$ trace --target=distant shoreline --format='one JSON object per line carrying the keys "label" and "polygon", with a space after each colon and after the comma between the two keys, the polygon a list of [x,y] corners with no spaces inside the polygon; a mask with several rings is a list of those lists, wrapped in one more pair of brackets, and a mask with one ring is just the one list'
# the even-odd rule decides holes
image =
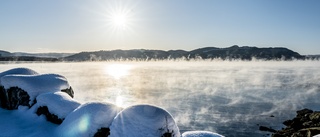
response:
{"label": "distant shoreline", "polygon": [[[94,61],[147,61],[170,60],[183,60],[187,61],[194,60],[243,60],[247,61],[256,60],[272,60],[281,61],[304,60],[320,60],[320,55],[301,55],[298,53],[289,49],[281,47],[273,47],[263,48],[243,46],[241,47],[235,45],[227,48],[206,47],[204,48],[199,48],[191,51],[179,50],[170,50],[166,51],[160,50],[132,49],[134,50],[116,50],[104,51],[104,50],[89,52],[82,52],[74,54],[68,53],[52,53],[47,55],[44,53],[34,54],[22,53],[16,54],[5,51],[0,51],[0,61],[35,61],[58,62],[69,61],[73,62]],[[19,55],[27,55],[25,56],[17,56]]]}

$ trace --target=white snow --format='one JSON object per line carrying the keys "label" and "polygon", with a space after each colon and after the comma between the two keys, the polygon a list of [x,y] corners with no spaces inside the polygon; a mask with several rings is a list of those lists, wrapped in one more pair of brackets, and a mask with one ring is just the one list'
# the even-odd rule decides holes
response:
{"label": "white snow", "polygon": [[225,137],[219,134],[208,131],[186,131],[188,132],[184,132],[182,135],[182,137]]}
{"label": "white snow", "polygon": [[67,93],[63,92],[56,92],[52,93],[48,93],[40,94],[36,99],[37,101],[36,106],[37,108],[41,106],[47,106],[50,113],[57,115],[60,118],[64,118],[70,113],[80,106],[80,103],[75,100],[68,95]]}
{"label": "white snow", "polygon": [[8,89],[11,87],[18,87],[22,89],[28,93],[30,97],[30,102],[29,104],[31,105],[34,99],[39,95],[43,93],[61,91],[62,89],[66,89],[70,87],[65,77],[57,74],[53,74],[33,75],[21,75],[11,74],[13,75],[8,75],[1,77],[1,84],[5,87],[3,88]]}
{"label": "white snow", "polygon": [[53,135],[54,131],[51,129],[54,129],[58,126],[55,124],[53,124],[47,121],[44,116],[38,116],[32,111],[27,108],[29,107],[23,106],[19,106],[19,110],[5,110],[1,108],[0,109],[0,136],[3,137],[50,137],[54,137]]}
{"label": "white snow", "polygon": [[110,137],[161,137],[165,132],[169,131],[174,133],[175,137],[180,137],[180,134],[179,129],[171,115],[165,110],[161,108],[155,106],[149,105],[136,105],[127,108],[122,111],[117,115],[112,124],[110,128]]}
{"label": "white snow", "polygon": [[[17,74],[22,75],[35,75],[39,74],[35,71],[27,68],[13,68],[15,69],[11,69],[3,72],[1,73],[0,74],[0,78],[7,75]],[[1,79],[0,81],[0,85],[2,85],[1,83]]]}
{"label": "white snow", "polygon": [[108,128],[111,124],[114,118],[121,110],[122,109],[118,107],[113,104],[107,103],[95,102],[91,102],[93,103],[87,103],[82,105],[75,110],[66,117],[62,124],[58,127],[56,132],[57,136],[64,137],[89,137],[94,135],[100,128],[104,127]]}

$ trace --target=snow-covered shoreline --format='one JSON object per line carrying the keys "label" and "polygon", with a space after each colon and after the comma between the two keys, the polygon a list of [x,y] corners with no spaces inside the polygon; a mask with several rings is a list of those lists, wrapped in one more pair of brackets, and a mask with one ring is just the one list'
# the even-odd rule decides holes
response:
{"label": "snow-covered shoreline", "polygon": [[[2,88],[0,101],[1,103],[0,115],[3,122],[1,127],[7,127],[0,129],[0,136],[39,136],[80,137],[102,136],[121,137],[139,137],[143,136],[148,137],[214,137],[221,135],[210,132],[199,131],[188,132],[181,134],[177,125],[174,119],[170,113],[162,108],[155,106],[143,104],[131,106],[123,109],[111,103],[93,102],[82,104],[72,99],[73,95],[72,89],[65,77],[57,74],[40,74],[30,69],[24,68],[17,68],[0,73],[0,85]],[[61,120],[61,126],[59,123],[51,124],[48,119]],[[45,106],[46,111],[40,111],[43,113],[36,113]],[[12,92],[10,88],[16,88]],[[20,103],[22,102],[29,102],[27,103]]]}

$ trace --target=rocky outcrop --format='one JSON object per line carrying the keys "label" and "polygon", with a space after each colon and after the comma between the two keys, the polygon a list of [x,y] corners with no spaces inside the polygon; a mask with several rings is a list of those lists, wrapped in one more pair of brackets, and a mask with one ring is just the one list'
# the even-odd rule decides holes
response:
{"label": "rocky outcrop", "polygon": [[31,107],[29,104],[30,100],[30,97],[27,92],[18,87],[12,87],[6,90],[2,85],[0,88],[0,104],[1,108],[8,109],[8,110],[12,110],[17,109],[19,105]]}
{"label": "rocky outcrop", "polygon": [[6,90],[7,97],[6,95],[7,99],[6,98],[7,102],[7,109],[11,110],[16,109],[17,109],[19,105],[24,106],[32,107],[31,106],[29,103],[30,101],[30,97],[27,92],[18,87],[12,87]]}
{"label": "rocky outcrop", "polygon": [[71,86],[70,87],[70,88],[60,90],[62,91],[60,92],[64,92],[68,94],[69,95],[71,95],[69,96],[73,98],[74,96],[74,92]]}
{"label": "rocky outcrop", "polygon": [[47,120],[47,121],[51,122],[55,124],[60,124],[62,123],[64,119],[60,119],[57,115],[53,114],[50,113],[47,106],[42,106],[38,108],[36,112],[36,113],[39,117],[41,115],[45,115],[45,116]]}
{"label": "rocky outcrop", "polygon": [[7,104],[6,90],[5,90],[3,86],[0,86],[0,107],[2,108],[6,108]]}
{"label": "rocky outcrop", "polygon": [[99,130],[95,133],[93,137],[108,137],[110,134],[110,128],[103,127],[99,129],[97,129]]}
{"label": "rocky outcrop", "polygon": [[286,126],[286,127],[281,130],[276,131],[272,136],[273,137],[312,137],[312,136],[320,134],[320,112],[318,111],[313,111],[309,109],[298,110],[296,117],[290,120],[287,120],[282,123]]}

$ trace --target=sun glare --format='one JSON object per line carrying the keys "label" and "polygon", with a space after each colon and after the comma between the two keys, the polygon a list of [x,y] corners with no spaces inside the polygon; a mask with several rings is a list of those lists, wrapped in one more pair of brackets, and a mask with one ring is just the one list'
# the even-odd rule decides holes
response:
{"label": "sun glare", "polygon": [[119,3],[114,5],[116,5],[116,6],[108,8],[107,7],[106,16],[106,20],[109,27],[112,28],[113,31],[120,31],[129,30],[133,23],[134,16],[132,10],[134,8],[123,3]]}
{"label": "sun glare", "polygon": [[126,29],[127,25],[127,19],[126,15],[122,14],[116,14],[112,16],[112,23],[114,26],[115,27],[119,29]]}
{"label": "sun glare", "polygon": [[124,102],[124,98],[121,96],[117,96],[116,99],[116,104],[118,107],[122,107],[122,106]]}
{"label": "sun glare", "polygon": [[106,68],[106,70],[107,74],[111,76],[116,79],[119,79],[125,76],[129,75],[129,72],[132,67],[133,66],[128,65],[118,64],[111,64],[113,65],[108,65]]}

